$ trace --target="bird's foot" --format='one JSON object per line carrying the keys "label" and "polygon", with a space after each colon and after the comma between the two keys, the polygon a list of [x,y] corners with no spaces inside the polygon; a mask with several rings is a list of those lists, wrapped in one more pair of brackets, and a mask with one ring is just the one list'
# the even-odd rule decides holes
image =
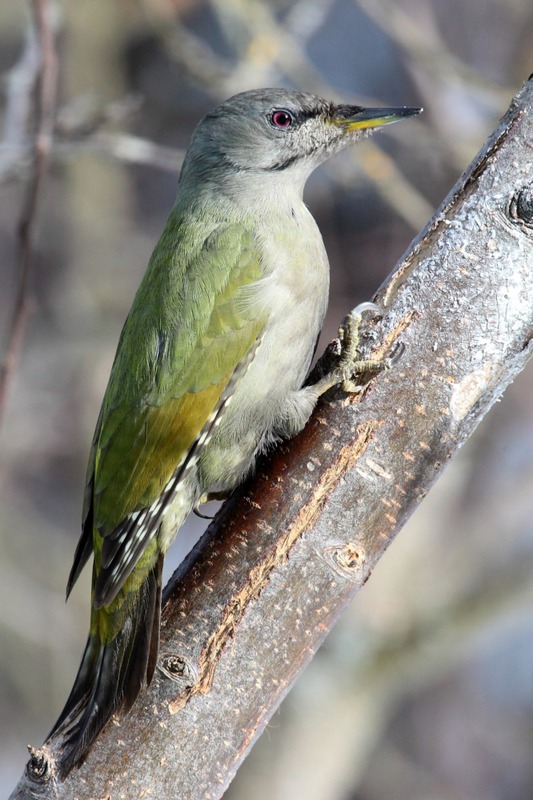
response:
{"label": "bird's foot", "polygon": [[398,361],[404,350],[403,345],[398,345],[389,357],[378,359],[363,359],[359,357],[360,331],[364,315],[370,312],[374,318],[381,318],[383,313],[379,306],[371,302],[364,302],[353,309],[344,319],[339,329],[339,339],[341,347],[340,357],[337,364],[331,371],[315,384],[319,396],[336,385],[341,385],[344,391],[352,393],[362,391],[363,385],[354,380],[356,375],[370,374],[389,369]]}

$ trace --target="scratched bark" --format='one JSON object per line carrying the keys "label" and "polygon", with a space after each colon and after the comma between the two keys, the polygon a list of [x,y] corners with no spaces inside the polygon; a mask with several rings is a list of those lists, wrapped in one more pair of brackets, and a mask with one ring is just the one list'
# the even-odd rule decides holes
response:
{"label": "scratched bark", "polygon": [[316,651],[341,612],[369,576],[378,559],[444,467],[530,356],[533,327],[533,80],[527,82],[498,127],[376,298],[386,310],[372,352],[379,355],[399,340],[407,348],[397,366],[373,379],[360,396],[333,392],[322,403],[304,432],[261,464],[255,480],[228,503],[168,586],[163,619],[160,670],[153,684],[125,720],[110,723],[83,766],[62,784],[55,782],[52,751],[36,750],[11,798],[181,798],[220,798],[240,763],[297,676]]}

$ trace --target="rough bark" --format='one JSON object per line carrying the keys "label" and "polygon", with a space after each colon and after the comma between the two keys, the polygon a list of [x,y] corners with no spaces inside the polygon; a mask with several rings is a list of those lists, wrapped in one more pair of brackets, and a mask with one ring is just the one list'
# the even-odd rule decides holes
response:
{"label": "rough bark", "polygon": [[369,576],[379,558],[450,459],[530,356],[533,330],[533,82],[527,82],[498,127],[376,297],[386,314],[375,330],[372,355],[380,356],[401,340],[406,350],[394,368],[372,379],[361,394],[348,396],[338,389],[325,398],[303,433],[260,464],[256,477],[227,503],[168,586],[163,618],[160,670],[151,687],[126,719],[109,723],[84,765],[63,783],[56,782],[52,750],[35,750],[12,798],[89,798],[152,797],[189,799],[221,797],[232,776],[301,670],[312,657],[341,612]]}

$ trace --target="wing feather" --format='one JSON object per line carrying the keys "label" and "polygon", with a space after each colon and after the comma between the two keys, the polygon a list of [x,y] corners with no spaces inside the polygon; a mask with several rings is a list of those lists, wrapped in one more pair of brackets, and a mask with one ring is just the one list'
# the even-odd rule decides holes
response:
{"label": "wing feather", "polygon": [[[217,417],[224,412],[225,404],[254,352],[265,323],[243,298],[262,276],[260,258],[252,233],[238,224],[218,224],[202,236],[182,222],[178,223],[171,217],[140,287],[122,333],[97,428],[88,470],[83,532],[68,585],[73,584],[90,553],[90,539],[96,554],[98,573],[94,597],[95,606],[108,605],[122,587],[160,524],[165,509],[177,491],[186,465],[199,454]],[[191,258],[183,260],[182,252],[188,252]]]}

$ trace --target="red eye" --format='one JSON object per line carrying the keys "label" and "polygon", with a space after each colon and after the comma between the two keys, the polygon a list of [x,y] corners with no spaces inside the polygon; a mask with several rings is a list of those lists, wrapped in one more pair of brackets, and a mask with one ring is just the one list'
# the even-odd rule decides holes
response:
{"label": "red eye", "polygon": [[293,121],[293,117],[291,113],[284,109],[279,109],[274,111],[271,116],[271,122],[273,126],[282,129],[286,129],[290,127]]}

